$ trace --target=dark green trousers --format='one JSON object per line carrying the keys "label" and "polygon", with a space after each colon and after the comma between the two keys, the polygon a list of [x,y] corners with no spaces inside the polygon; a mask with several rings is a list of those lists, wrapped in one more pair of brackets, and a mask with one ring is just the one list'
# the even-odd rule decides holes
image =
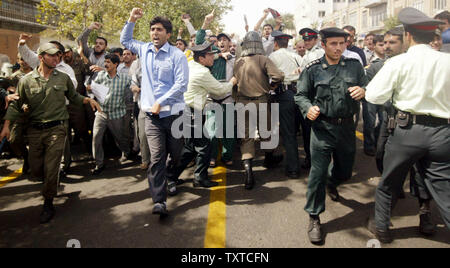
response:
{"label": "dark green trousers", "polygon": [[325,211],[326,186],[329,185],[335,187],[339,186],[342,182],[351,178],[355,158],[356,146],[356,141],[355,126],[351,123],[347,123],[340,125],[334,125],[323,121],[319,121],[313,122],[311,140],[311,168],[308,182],[307,195],[307,202],[304,210],[311,215],[318,215]]}
{"label": "dark green trousers", "polygon": [[63,155],[66,136],[67,134],[67,126],[63,124],[44,130],[39,130],[32,127],[28,128],[29,154],[31,172],[33,177],[38,178],[44,178],[44,186],[41,194],[47,199],[56,198],[60,164]]}

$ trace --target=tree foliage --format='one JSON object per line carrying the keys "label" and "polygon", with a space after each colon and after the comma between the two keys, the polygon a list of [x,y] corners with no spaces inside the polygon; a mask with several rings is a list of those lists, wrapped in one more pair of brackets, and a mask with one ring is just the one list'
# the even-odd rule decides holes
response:
{"label": "tree foliage", "polygon": [[222,26],[219,22],[222,16],[227,11],[231,9],[230,0],[148,0],[123,0],[119,1],[111,0],[42,0],[38,6],[39,14],[36,20],[41,24],[55,26],[58,36],[74,40],[78,37],[85,28],[95,21],[102,23],[103,27],[95,34],[101,35],[114,42],[119,40],[121,30],[128,18],[132,8],[137,7],[144,9],[144,16],[136,25],[134,38],[144,41],[149,41],[149,31],[151,19],[156,16],[164,16],[169,18],[172,22],[174,30],[172,38],[176,38],[178,28],[185,25],[181,20],[181,15],[186,13],[190,14],[194,27],[198,28],[202,25],[204,17],[214,9],[216,16],[214,22],[210,25],[214,29],[220,30]]}
{"label": "tree foliage", "polygon": [[396,17],[391,17],[387,18],[384,22],[384,30],[387,31],[388,31],[394,28],[399,25],[401,25],[401,23],[398,19],[398,17],[394,16]]}

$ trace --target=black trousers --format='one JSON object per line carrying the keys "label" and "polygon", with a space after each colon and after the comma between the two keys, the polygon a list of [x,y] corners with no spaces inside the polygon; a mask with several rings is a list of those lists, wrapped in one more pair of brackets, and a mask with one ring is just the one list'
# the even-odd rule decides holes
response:
{"label": "black trousers", "polygon": [[146,116],[145,123],[145,127],[151,156],[150,165],[148,171],[148,179],[151,193],[154,203],[161,203],[166,201],[167,197],[167,178],[172,177],[171,172],[173,172],[179,160],[180,154],[183,147],[183,139],[174,137],[171,132],[172,124],[180,115],[163,118],[159,118],[159,116]]}
{"label": "black trousers", "polygon": [[384,166],[382,178],[376,190],[375,215],[375,222],[378,229],[384,230],[388,229],[390,220],[392,204],[395,204],[395,192],[401,185],[405,176],[414,164],[416,164],[417,171],[429,192],[435,201],[440,211],[446,225],[450,230],[450,125],[436,127],[420,125],[413,125],[407,128],[401,128],[397,126],[393,134],[388,139],[386,145],[386,152],[384,158]]}

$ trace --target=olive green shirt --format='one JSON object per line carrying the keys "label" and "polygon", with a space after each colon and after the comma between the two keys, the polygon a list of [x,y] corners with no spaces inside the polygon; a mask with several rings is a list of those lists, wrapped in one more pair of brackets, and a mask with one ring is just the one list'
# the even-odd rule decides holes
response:
{"label": "olive green shirt", "polygon": [[297,84],[297,92],[295,100],[305,118],[311,106],[318,106],[320,109],[320,114],[330,118],[350,118],[359,111],[359,102],[351,98],[348,88],[356,86],[365,87],[368,83],[368,81],[361,63],[355,59],[342,57],[339,63],[335,65],[329,65],[324,55],[323,57],[310,63],[302,73]]}
{"label": "olive green shirt", "polygon": [[[29,123],[45,123],[60,120],[66,120],[70,118],[66,106],[66,98],[72,103],[81,106],[85,97],[77,93],[72,82],[70,76],[55,69],[47,80],[41,76],[36,68],[30,73],[23,77],[19,82],[17,91],[19,95],[20,99],[12,103],[8,109],[4,119],[13,121],[25,115]],[[24,105],[28,106],[28,111],[24,111]]]}

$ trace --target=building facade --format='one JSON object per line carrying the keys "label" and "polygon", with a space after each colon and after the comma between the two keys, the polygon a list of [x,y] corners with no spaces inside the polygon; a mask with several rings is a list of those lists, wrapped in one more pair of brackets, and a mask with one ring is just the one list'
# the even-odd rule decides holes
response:
{"label": "building facade", "polygon": [[385,22],[387,20],[395,20],[400,10],[406,7],[413,7],[423,12],[429,16],[434,17],[438,11],[449,10],[450,6],[450,0],[360,0],[358,1],[348,2],[347,5],[335,10],[323,19],[325,25],[332,25],[338,27],[342,27],[346,25],[351,25],[355,27],[359,38],[363,38],[367,33],[372,32],[378,34],[384,33],[386,31]]}
{"label": "building facade", "polygon": [[35,0],[1,0],[0,11],[0,53],[8,56],[11,63],[15,63],[17,54],[17,44],[21,33],[33,34],[33,38],[28,43],[34,50],[40,41],[38,33],[42,32],[46,27],[36,22],[36,16],[38,11],[36,5],[41,1]]}

